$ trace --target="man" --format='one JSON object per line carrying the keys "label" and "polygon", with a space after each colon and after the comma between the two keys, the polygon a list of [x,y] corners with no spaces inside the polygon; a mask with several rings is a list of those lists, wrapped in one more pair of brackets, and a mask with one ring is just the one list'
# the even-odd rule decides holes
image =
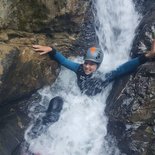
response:
{"label": "man", "polygon": [[[131,72],[132,72],[137,69],[137,67],[153,58],[155,58],[155,40],[153,40],[152,45],[151,51],[136,58],[130,60],[120,66],[115,70],[112,71],[105,76],[105,80],[104,81],[102,77],[94,76],[94,74],[97,70],[102,62],[103,58],[103,54],[101,50],[99,48],[93,47],[89,48],[84,58],[84,64],[81,64],[73,62],[66,58],[59,52],[55,49],[48,46],[33,45],[33,47],[34,51],[39,52],[40,52],[40,55],[49,54],[50,58],[55,60],[62,65],[71,70],[75,72],[77,76],[77,83],[82,93],[87,94],[85,95],[91,96],[95,95],[99,93],[111,82],[117,78],[118,78]],[[58,96],[50,100],[49,106],[46,112],[44,117],[37,119],[36,123],[33,126],[29,135],[32,139],[38,137],[41,133],[46,132],[46,131],[50,124],[52,124],[58,121],[63,105],[63,99]]]}
{"label": "man", "polygon": [[137,67],[155,57],[155,40],[153,40],[152,45],[151,51],[136,58],[132,59],[118,67],[118,68],[105,75],[105,79],[104,81],[102,77],[98,77],[94,74],[97,70],[102,62],[103,58],[103,54],[101,50],[99,48],[93,47],[89,48],[84,58],[84,64],[75,63],[70,60],[66,58],[59,52],[55,49],[51,47],[46,46],[34,45],[33,46],[34,51],[39,52],[40,52],[40,55],[47,54],[47,52],[50,57],[50,58],[55,60],[60,64],[71,70],[75,72],[77,76],[77,83],[82,93],[87,94],[85,95],[91,96],[95,95],[99,93],[111,82],[117,78],[132,72],[136,70],[138,68]]}

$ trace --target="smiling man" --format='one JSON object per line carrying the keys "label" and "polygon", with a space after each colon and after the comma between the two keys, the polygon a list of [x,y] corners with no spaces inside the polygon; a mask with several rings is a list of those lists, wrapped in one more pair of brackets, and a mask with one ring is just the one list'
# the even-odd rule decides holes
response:
{"label": "smiling man", "polygon": [[111,82],[116,79],[121,77],[122,76],[130,73],[136,70],[138,68],[137,67],[155,57],[155,40],[153,40],[152,45],[151,51],[136,58],[130,60],[118,67],[117,69],[110,72],[105,75],[105,79],[104,81],[102,77],[98,77],[94,76],[94,72],[96,72],[102,62],[103,58],[103,53],[100,48],[92,47],[88,49],[84,58],[84,63],[82,64],[76,63],[70,60],[63,56],[60,52],[53,48],[48,46],[34,45],[33,46],[34,51],[39,52],[40,52],[40,55],[47,54],[47,52],[50,57],[50,58],[55,60],[60,64],[71,70],[75,72],[77,76],[77,83],[82,93],[87,94],[85,95],[93,96],[99,93]]}

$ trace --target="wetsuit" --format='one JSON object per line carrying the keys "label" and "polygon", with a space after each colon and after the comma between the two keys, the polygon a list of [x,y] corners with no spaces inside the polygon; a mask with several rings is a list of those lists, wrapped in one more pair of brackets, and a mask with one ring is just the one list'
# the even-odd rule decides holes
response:
{"label": "wetsuit", "polygon": [[127,74],[132,72],[137,69],[138,66],[144,63],[149,59],[144,56],[146,55],[142,55],[136,58],[130,60],[118,67],[117,69],[110,72],[105,75],[105,80],[102,79],[104,78],[100,78],[96,76],[93,74],[86,75],[83,69],[83,65],[71,61],[65,57],[59,52],[55,49],[53,48],[52,52],[50,52],[48,53],[51,59],[53,60],[53,59],[57,61],[58,63],[75,72],[77,76],[77,83],[82,93],[84,93],[91,96],[95,95],[99,93],[111,82],[117,78],[119,78],[119,77]]}
{"label": "wetsuit", "polygon": [[[86,75],[83,69],[83,65],[71,61],[65,57],[59,52],[57,50],[53,49],[52,52],[50,52],[48,53],[50,57],[53,61],[53,59],[55,60],[62,65],[75,72],[77,76],[77,83],[82,93],[84,93],[87,95],[91,95],[91,96],[95,95],[99,93],[111,82],[117,78],[119,78],[119,77],[127,74],[134,71],[140,65],[144,63],[149,59],[144,56],[146,55],[142,55],[136,58],[130,60],[117,68],[117,69],[110,72],[105,75],[105,80],[96,76],[93,74]],[[57,121],[58,121],[63,105],[63,100],[61,97],[57,96],[50,101],[49,105],[44,117],[37,119],[36,123],[35,123],[30,132],[29,135],[32,139],[35,138],[37,138],[41,133],[46,132],[46,131],[49,126]]]}

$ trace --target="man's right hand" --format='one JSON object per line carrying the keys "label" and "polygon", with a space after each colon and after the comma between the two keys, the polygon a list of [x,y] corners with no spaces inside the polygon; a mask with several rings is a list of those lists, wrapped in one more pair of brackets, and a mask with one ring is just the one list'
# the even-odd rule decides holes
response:
{"label": "man's right hand", "polygon": [[48,53],[52,51],[52,48],[48,46],[34,45],[32,46],[34,51],[36,52],[40,52],[40,55],[43,55]]}
{"label": "man's right hand", "polygon": [[152,44],[151,51],[145,54],[146,57],[149,58],[155,58],[155,38],[152,42]]}

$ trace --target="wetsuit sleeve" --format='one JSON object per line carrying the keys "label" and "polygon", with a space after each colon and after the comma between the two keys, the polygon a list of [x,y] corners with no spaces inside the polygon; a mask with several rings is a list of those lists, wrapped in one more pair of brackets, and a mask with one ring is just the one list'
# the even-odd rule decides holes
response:
{"label": "wetsuit sleeve", "polygon": [[111,82],[117,78],[119,78],[119,77],[127,74],[132,72],[136,70],[138,66],[144,63],[149,60],[149,59],[144,56],[146,55],[142,55],[142,56],[132,59],[127,62],[123,64],[115,70],[112,71],[106,75],[106,79],[103,81],[102,79],[94,78],[89,79],[85,84],[84,82],[84,90],[83,92],[89,96],[92,96],[97,94],[101,92],[104,88],[108,86],[110,82]]}
{"label": "wetsuit sleeve", "polygon": [[55,60],[60,64],[69,69],[75,72],[77,72],[77,71],[79,67],[81,65],[70,60],[65,57],[59,52],[55,49],[53,48],[54,49],[50,52],[48,54],[50,58]]}
{"label": "wetsuit sleeve", "polygon": [[144,63],[148,61],[149,60],[146,56],[145,58],[145,55],[142,55],[138,57],[130,60],[127,62],[123,64],[115,70],[111,71],[110,73],[106,74],[106,81],[109,82],[110,82],[121,76],[126,75],[136,70],[138,67],[139,66]]}

